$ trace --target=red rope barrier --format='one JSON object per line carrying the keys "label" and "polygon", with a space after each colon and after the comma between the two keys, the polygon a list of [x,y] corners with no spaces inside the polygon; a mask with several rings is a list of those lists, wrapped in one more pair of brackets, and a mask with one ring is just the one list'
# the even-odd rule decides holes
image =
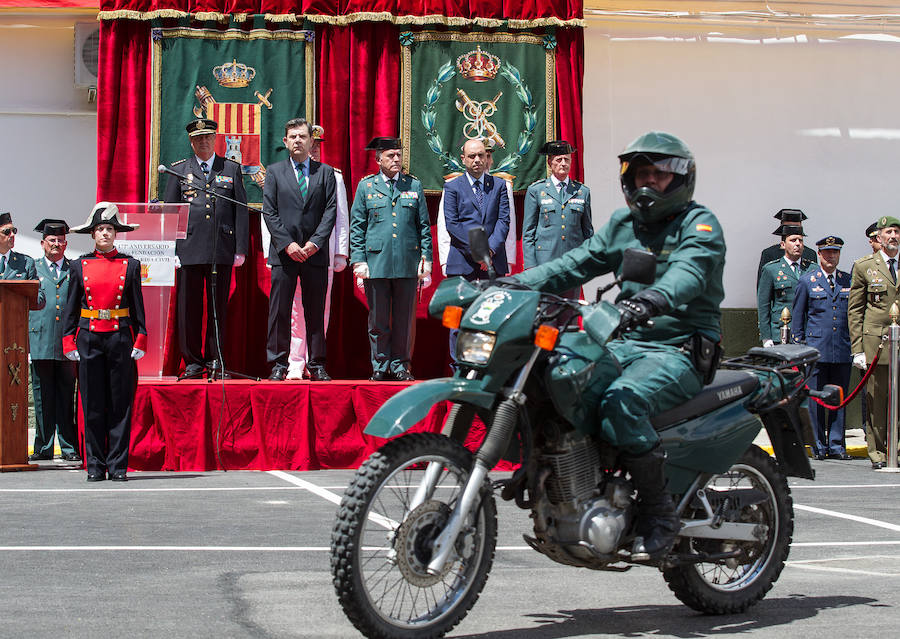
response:
{"label": "red rope barrier", "polygon": [[[880,345],[876,352],[875,357],[862,377],[859,383],[849,395],[845,397],[843,401],[837,406],[831,405],[816,397],[811,397],[816,403],[830,410],[838,410],[842,408],[856,397],[856,396],[863,387],[873,372],[882,350],[882,345]],[[806,389],[810,390],[807,384]]]}

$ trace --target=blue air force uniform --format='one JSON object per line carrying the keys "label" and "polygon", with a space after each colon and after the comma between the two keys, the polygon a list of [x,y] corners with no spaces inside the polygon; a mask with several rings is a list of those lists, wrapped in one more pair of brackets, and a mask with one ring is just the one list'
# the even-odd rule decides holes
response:
{"label": "blue air force uniform", "polygon": [[[846,272],[836,269],[832,275],[834,286],[830,285],[828,275],[819,267],[801,276],[796,286],[792,310],[792,335],[795,342],[804,343],[819,350],[820,358],[808,383],[811,389],[821,389],[827,384],[840,385],[846,393],[848,389],[852,360],[848,320],[848,303],[851,281],[851,276]],[[819,456],[842,456],[846,453],[844,440],[845,422],[845,409],[834,411],[826,409],[810,399],[809,410],[814,422],[815,448],[814,453]],[[839,248],[839,246],[825,246],[825,248]]]}

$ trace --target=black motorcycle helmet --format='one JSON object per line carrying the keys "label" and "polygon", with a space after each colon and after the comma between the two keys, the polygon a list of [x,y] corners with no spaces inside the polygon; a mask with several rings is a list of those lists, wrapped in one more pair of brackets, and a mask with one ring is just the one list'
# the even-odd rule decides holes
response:
{"label": "black motorcycle helmet", "polygon": [[[658,222],[673,214],[680,212],[692,200],[696,175],[694,156],[686,145],[675,136],[664,132],[651,131],[631,142],[619,156],[620,164],[620,181],[626,201],[635,218],[644,223]],[[634,178],[637,169],[649,165],[674,174],[672,181],[663,193],[647,187],[636,188]]]}

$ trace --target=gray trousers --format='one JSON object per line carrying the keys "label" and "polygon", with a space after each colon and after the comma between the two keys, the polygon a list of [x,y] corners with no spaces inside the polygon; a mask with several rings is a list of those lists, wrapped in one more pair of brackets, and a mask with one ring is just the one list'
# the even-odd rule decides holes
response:
{"label": "gray trousers", "polygon": [[409,371],[412,346],[412,331],[415,315],[417,278],[369,278],[364,281],[364,289],[369,307],[368,320],[368,334],[373,372],[389,373],[393,374],[401,370]]}

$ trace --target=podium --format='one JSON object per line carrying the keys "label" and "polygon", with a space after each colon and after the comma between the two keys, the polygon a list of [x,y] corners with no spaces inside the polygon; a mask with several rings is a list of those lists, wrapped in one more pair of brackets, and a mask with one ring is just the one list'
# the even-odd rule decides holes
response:
{"label": "podium", "polygon": [[2,359],[0,374],[0,471],[36,470],[39,466],[28,463],[28,427],[27,423],[28,403],[28,377],[29,373],[28,358],[29,349],[27,339],[28,313],[38,294],[40,283],[36,280],[0,280],[0,355]]}
{"label": "podium", "polygon": [[147,335],[147,353],[137,364],[139,378],[162,378],[168,310],[171,295],[175,281],[175,240],[186,238],[189,204],[149,203],[116,203],[119,210],[119,219],[126,224],[140,224],[139,228],[132,232],[121,232],[117,234],[115,245],[120,252],[127,253],[141,262],[142,293],[144,304]]}

